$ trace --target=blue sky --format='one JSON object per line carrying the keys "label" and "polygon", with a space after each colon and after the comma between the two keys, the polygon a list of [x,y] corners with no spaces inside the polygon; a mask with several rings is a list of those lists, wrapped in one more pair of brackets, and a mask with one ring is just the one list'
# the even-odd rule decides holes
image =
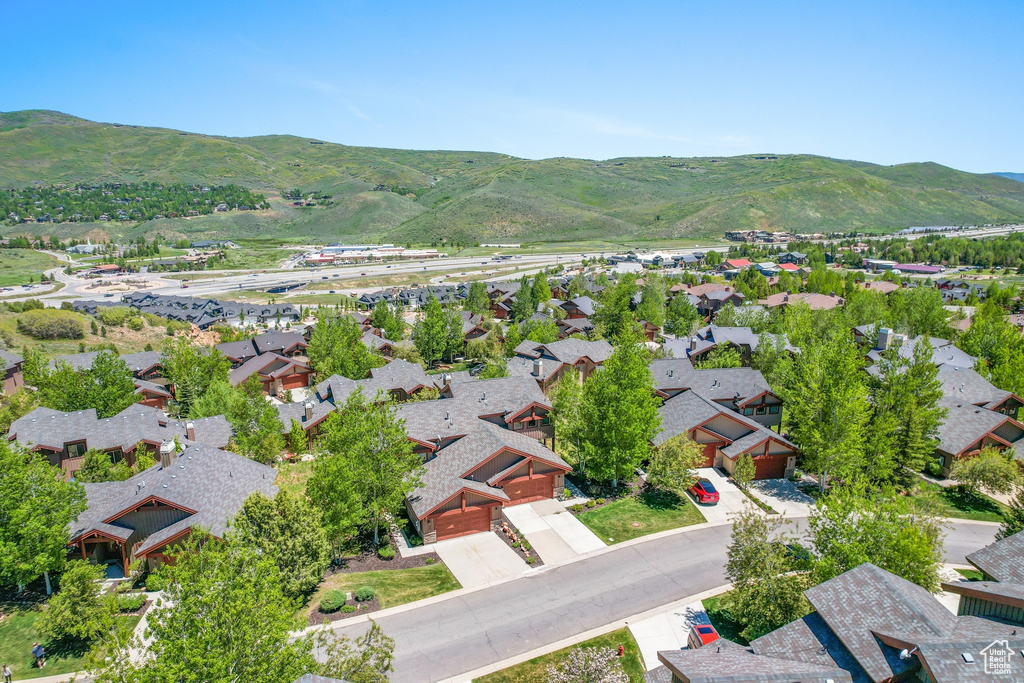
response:
{"label": "blue sky", "polygon": [[55,109],[90,119],[240,136],[288,133],[348,144],[403,148],[487,150],[525,157],[708,156],[757,152],[809,153],[883,163],[935,161],[971,172],[1024,170],[1024,2],[726,2],[362,2],[53,2],[0,0],[5,37],[0,42],[0,110]]}

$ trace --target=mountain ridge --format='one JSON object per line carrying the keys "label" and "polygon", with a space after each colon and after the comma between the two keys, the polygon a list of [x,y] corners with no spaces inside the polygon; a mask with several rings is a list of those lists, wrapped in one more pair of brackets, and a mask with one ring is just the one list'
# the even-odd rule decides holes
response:
{"label": "mountain ridge", "polygon": [[616,238],[646,239],[715,236],[734,229],[788,229],[803,232],[907,227],[915,225],[997,223],[1024,220],[1024,185],[1002,174],[971,174],[929,162],[889,166],[810,155],[757,154],[728,157],[625,157],[603,160],[565,158],[530,160],[492,152],[359,147],[288,135],[225,137],[163,128],[95,122],[47,109],[0,113],[0,187],[22,188],[35,184],[155,181],[236,184],[270,193],[295,187],[332,194],[336,203],[327,209],[302,210],[276,200],[272,212],[210,217],[183,223],[182,219],[150,222],[139,226],[103,226],[104,230],[246,237],[289,237],[385,239],[407,241],[513,239],[517,241],[561,241]]}

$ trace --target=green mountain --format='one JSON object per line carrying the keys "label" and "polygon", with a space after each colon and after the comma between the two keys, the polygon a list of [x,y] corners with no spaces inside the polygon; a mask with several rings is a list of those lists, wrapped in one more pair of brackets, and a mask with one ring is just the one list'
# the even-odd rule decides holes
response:
{"label": "green mountain", "polygon": [[1004,172],[999,172],[992,174],[995,175],[1004,177],[1021,182],[1024,182],[1024,173]]}
{"label": "green mountain", "polygon": [[613,238],[647,239],[715,236],[726,230],[760,228],[808,232],[950,224],[998,223],[1024,220],[1024,184],[992,174],[970,174],[931,163],[904,164],[891,167],[805,155],[759,155],[711,158],[624,158],[602,161],[565,158],[530,160],[483,152],[397,150],[347,146],[285,135],[231,138],[156,128],[92,122],[53,111],[24,111],[0,114],[0,187],[24,187],[35,184],[157,181],[214,184],[234,183],[271,194],[297,187],[332,194],[335,203],[327,208],[299,208],[275,199],[273,211],[220,214],[193,219],[155,220],[138,226],[65,224],[46,231],[70,234],[90,228],[112,232],[325,239],[387,239],[422,243],[437,239],[543,241]]}

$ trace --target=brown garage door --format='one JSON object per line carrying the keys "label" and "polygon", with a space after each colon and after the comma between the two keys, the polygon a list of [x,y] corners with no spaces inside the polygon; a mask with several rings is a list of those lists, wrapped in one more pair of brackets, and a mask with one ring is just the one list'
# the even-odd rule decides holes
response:
{"label": "brown garage door", "polygon": [[787,459],[787,455],[782,454],[778,455],[762,455],[754,458],[755,470],[755,479],[767,479],[784,478],[785,474]]}
{"label": "brown garage door", "polygon": [[704,453],[705,461],[702,467],[713,467],[715,463],[716,452],[718,447],[717,443],[709,443],[704,446]]}
{"label": "brown garage door", "polygon": [[291,374],[282,378],[282,387],[285,389],[297,389],[306,387],[307,383],[306,378],[307,376],[303,374]]}
{"label": "brown garage door", "polygon": [[457,510],[446,512],[434,519],[434,524],[437,541],[490,530],[490,507],[467,507],[465,511]]}
{"label": "brown garage door", "polygon": [[524,477],[510,481],[502,487],[510,499],[509,505],[513,505],[553,498],[553,475],[545,474],[531,477]]}

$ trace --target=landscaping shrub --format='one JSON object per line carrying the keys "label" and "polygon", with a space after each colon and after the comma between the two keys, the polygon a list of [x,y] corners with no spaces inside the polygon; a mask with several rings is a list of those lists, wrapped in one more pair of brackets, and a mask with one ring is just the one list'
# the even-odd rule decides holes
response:
{"label": "landscaping shrub", "polygon": [[578,503],[571,506],[571,511],[575,513],[579,513],[584,511],[585,507],[581,504],[578,504]]}
{"label": "landscaping shrub", "polygon": [[127,322],[127,326],[130,330],[134,331],[138,331],[142,330],[144,326],[144,320],[140,317],[130,318]]}
{"label": "landscaping shrub", "polygon": [[97,312],[97,316],[104,325],[115,327],[123,325],[131,314],[131,309],[122,305],[117,307],[101,307]]}
{"label": "landscaping shrub", "polygon": [[933,460],[927,464],[926,469],[927,473],[934,477],[941,478],[943,477],[943,474],[941,462],[937,460]]}
{"label": "landscaping shrub", "polygon": [[514,541],[511,545],[513,546],[511,547],[518,549],[520,546],[520,542],[516,541]]}
{"label": "landscaping shrub", "polygon": [[335,589],[327,592],[320,601],[319,607],[319,611],[323,613],[332,613],[342,609],[345,604],[347,599],[345,590]]}
{"label": "landscaping shrub", "polygon": [[370,586],[364,586],[357,589],[355,593],[355,599],[360,602],[363,602],[371,600],[375,597],[375,590]]}
{"label": "landscaping shrub", "polygon": [[20,332],[27,334],[38,339],[79,339],[85,336],[85,323],[81,316],[73,312],[57,309],[43,309],[41,310],[31,310],[21,314],[17,320],[17,327]]}
{"label": "landscaping shrub", "polygon": [[535,558],[533,557],[529,557],[524,560],[529,564],[531,564],[531,565],[535,563]]}
{"label": "landscaping shrub", "polygon": [[147,591],[152,592],[162,591],[166,587],[166,583],[162,577],[156,573],[152,573],[146,579],[145,586]]}
{"label": "landscaping shrub", "polygon": [[346,604],[341,606],[340,612],[345,613],[351,613],[356,611],[358,609],[353,605]]}
{"label": "landscaping shrub", "polygon": [[532,547],[530,543],[524,540],[522,544],[522,548],[527,551],[532,550]]}
{"label": "landscaping shrub", "polygon": [[133,612],[141,609],[145,602],[146,598],[144,594],[118,595],[117,602],[118,610],[122,612]]}
{"label": "landscaping shrub", "polygon": [[434,563],[435,559],[432,557],[428,557],[426,558],[425,559],[425,564],[430,565]]}
{"label": "landscaping shrub", "polygon": [[386,560],[390,560],[394,558],[396,553],[395,548],[391,545],[381,547],[378,551],[378,554],[381,559]]}
{"label": "landscaping shrub", "polygon": [[596,500],[596,504],[598,505],[602,505],[605,503],[605,499],[603,498],[597,498]]}
{"label": "landscaping shrub", "polygon": [[585,505],[588,508],[592,508],[596,507],[596,503],[595,500],[591,499],[586,502]]}

